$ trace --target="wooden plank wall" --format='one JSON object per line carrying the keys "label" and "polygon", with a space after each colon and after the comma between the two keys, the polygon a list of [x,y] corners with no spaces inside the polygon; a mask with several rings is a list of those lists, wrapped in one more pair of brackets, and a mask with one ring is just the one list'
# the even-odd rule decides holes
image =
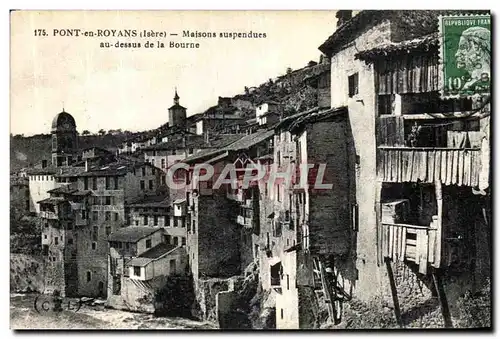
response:
{"label": "wooden plank wall", "polygon": [[378,175],[379,179],[385,182],[416,182],[419,180],[425,183],[433,183],[440,180],[444,185],[477,186],[479,182],[479,173],[481,169],[481,154],[480,150],[467,149],[463,150],[453,149],[446,150],[434,149],[423,149],[379,148]]}
{"label": "wooden plank wall", "polygon": [[378,136],[378,145],[397,146],[405,146],[404,133],[404,120],[402,116],[388,115],[381,115],[378,121],[378,126],[377,130]]}

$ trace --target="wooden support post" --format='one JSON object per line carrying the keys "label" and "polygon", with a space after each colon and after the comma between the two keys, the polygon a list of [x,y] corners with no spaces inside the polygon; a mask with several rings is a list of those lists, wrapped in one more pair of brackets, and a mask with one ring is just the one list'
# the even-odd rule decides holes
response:
{"label": "wooden support post", "polygon": [[442,184],[440,180],[435,180],[435,190],[437,206],[437,218],[435,221],[434,225],[436,228],[435,249],[433,266],[436,268],[441,268],[441,262],[443,247],[443,240],[442,242],[443,236],[443,209],[442,188]]}
{"label": "wooden support post", "polygon": [[376,225],[376,234],[377,262],[377,266],[381,266],[383,262],[383,249],[382,238],[383,240],[382,233],[383,229],[381,219],[382,219],[381,206],[381,201],[380,203],[381,198],[382,182],[380,181],[376,181],[375,186],[375,203]]}
{"label": "wooden support post", "polygon": [[440,269],[432,269],[432,273],[434,285],[440,304],[444,322],[445,328],[453,328],[449,307],[444,289],[441,279],[441,273]]}
{"label": "wooden support post", "polygon": [[396,285],[395,282],[392,268],[390,259],[389,258],[385,258],[385,262],[388,274],[388,275],[394,307],[394,310],[397,322],[400,327],[403,328],[404,326],[401,315],[400,307],[398,298]]}

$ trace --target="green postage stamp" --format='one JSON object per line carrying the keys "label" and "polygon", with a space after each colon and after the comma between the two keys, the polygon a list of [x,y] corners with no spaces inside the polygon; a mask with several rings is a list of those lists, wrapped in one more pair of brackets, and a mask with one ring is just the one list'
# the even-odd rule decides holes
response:
{"label": "green postage stamp", "polygon": [[444,98],[459,97],[478,95],[485,95],[490,93],[491,73],[490,75],[491,55],[491,24],[490,15],[456,15],[452,16],[439,16],[441,64],[440,75],[441,94]]}

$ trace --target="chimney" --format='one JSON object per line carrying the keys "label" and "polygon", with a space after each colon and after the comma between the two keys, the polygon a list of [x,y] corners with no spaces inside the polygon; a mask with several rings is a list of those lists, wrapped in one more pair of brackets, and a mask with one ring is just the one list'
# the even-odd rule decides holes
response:
{"label": "chimney", "polygon": [[336,16],[338,20],[337,21],[337,28],[341,27],[343,25],[352,18],[352,10],[339,10],[338,12],[337,10]]}

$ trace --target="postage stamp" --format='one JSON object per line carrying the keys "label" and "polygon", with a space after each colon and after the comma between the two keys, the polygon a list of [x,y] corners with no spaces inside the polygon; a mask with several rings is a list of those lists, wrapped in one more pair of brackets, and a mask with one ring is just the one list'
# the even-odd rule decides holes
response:
{"label": "postage stamp", "polygon": [[440,34],[441,66],[440,75],[441,93],[442,97],[459,97],[490,94],[490,89],[491,77],[490,73],[491,61],[491,19],[490,15],[464,15],[460,16],[440,16],[439,21]]}

